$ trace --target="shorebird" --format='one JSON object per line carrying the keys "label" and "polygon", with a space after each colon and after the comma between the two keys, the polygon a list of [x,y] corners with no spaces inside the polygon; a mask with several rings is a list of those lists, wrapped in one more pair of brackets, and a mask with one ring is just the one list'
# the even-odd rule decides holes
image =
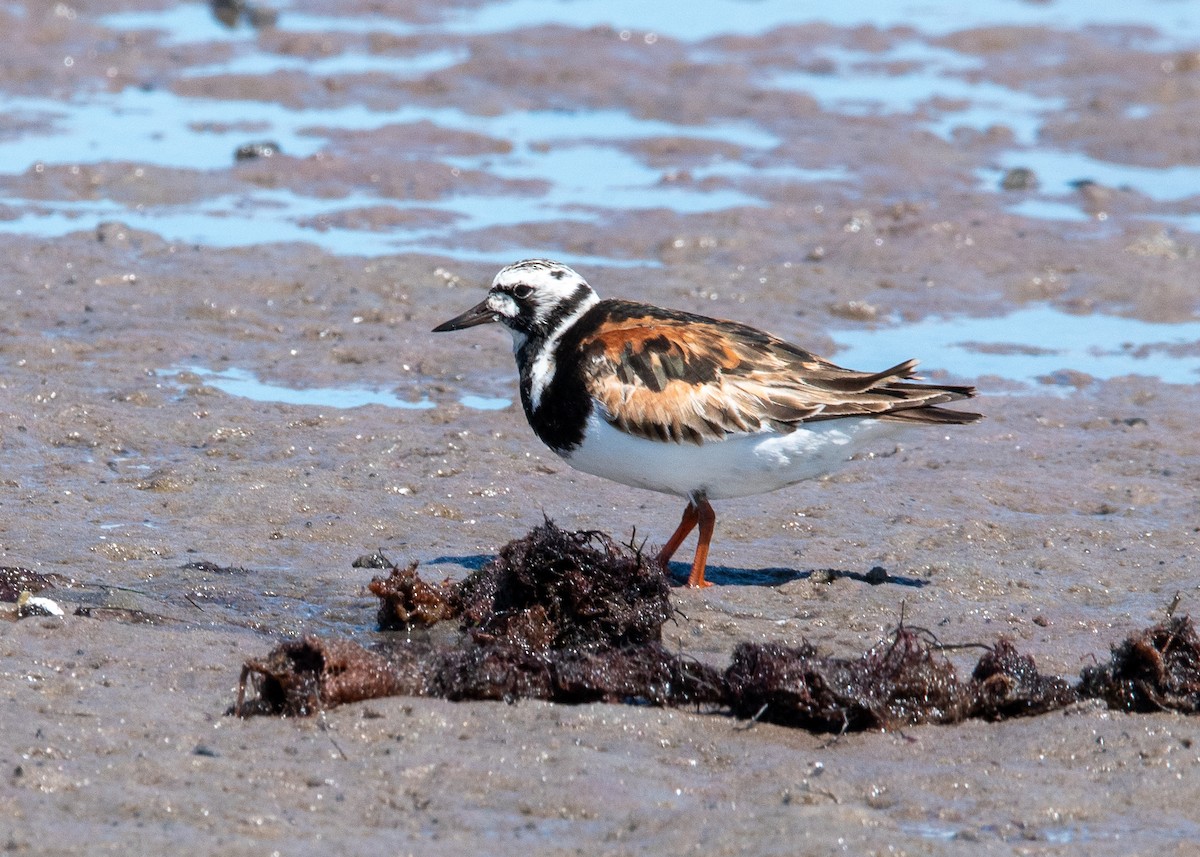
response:
{"label": "shorebird", "polygon": [[909,427],[970,424],[982,415],[940,406],[975,395],[974,387],[915,383],[915,359],[874,373],[845,369],[770,334],[747,325],[625,300],[599,298],[583,277],[562,263],[534,258],[503,267],[482,302],[433,329],[438,333],[498,322],[511,332],[524,412],[537,437],[574,468],[628,485],[679,496],[688,501],[679,525],[656,557],[664,569],[685,538],[698,526],[698,541],[688,580],[690,587],[706,587],[705,570],[716,519],[710,501],[768,492],[834,471],[866,444]]}

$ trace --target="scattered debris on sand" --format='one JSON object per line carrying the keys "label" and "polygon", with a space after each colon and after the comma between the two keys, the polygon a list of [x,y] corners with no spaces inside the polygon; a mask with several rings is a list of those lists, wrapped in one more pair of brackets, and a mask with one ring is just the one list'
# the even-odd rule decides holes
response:
{"label": "scattered debris on sand", "polygon": [[[1103,698],[1111,707],[1132,711],[1170,709],[1190,713],[1200,711],[1200,639],[1186,616],[1136,634],[1117,647],[1109,664],[1087,668],[1078,684],[1039,672],[1033,659],[1002,638],[987,649],[968,678],[961,680],[937,640],[928,632],[905,625],[858,658],[831,658],[810,645],[738,644],[726,671],[688,659],[662,647],[662,625],[673,616],[666,574],[646,557],[598,532],[565,532],[548,521],[523,538],[507,544],[495,559],[460,582],[426,583],[414,564],[374,579],[368,588],[380,599],[379,628],[411,632],[367,649],[350,641],[308,637],[280,645],[265,658],[245,663],[233,713],[301,716],[348,702],[390,695],[438,696],[453,700],[512,700],[531,698],[568,703],[613,702],[706,707],[739,717],[825,732],[894,728],[923,723],[954,723],[970,718],[997,720],[1056,711],[1085,698]],[[450,619],[459,621],[458,634],[444,637],[410,633]]]}
{"label": "scattered debris on sand", "polygon": [[10,613],[5,612],[5,618],[60,617],[65,616],[65,611],[54,599],[36,594],[55,588],[56,583],[61,584],[65,582],[60,575],[44,575],[22,567],[0,566],[0,603],[11,603],[16,605],[16,609]]}
{"label": "scattered debris on sand", "polygon": [[63,617],[65,613],[61,606],[52,599],[34,595],[26,591],[21,593],[17,600],[17,613],[19,618],[41,617]]}
{"label": "scattered debris on sand", "polygon": [[[565,532],[548,521],[524,538],[507,544],[494,560],[459,583],[428,584],[418,576],[415,564],[373,579],[368,589],[380,599],[380,630],[412,630],[455,618],[460,622],[460,634],[441,645],[401,638],[371,649],[340,641],[336,650],[315,637],[283,644],[261,661],[249,661],[243,671],[237,713],[302,714],[348,701],[398,693],[440,696],[454,700],[535,698],[564,702],[640,702],[661,705],[722,704],[725,690],[719,670],[669,653],[661,645],[661,626],[672,616],[667,578],[650,560],[596,532]],[[244,692],[249,681],[257,688],[258,698],[247,704]]]}

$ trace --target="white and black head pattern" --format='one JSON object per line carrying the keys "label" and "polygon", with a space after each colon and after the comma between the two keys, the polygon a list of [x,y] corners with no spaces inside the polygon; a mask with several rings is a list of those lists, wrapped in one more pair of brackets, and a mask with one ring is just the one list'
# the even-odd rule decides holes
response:
{"label": "white and black head pattern", "polygon": [[544,341],[554,339],[580,315],[597,302],[598,298],[582,276],[566,265],[545,259],[532,259],[515,263],[504,268],[497,274],[485,302],[498,321],[510,329],[514,337],[514,350],[519,350],[526,340]]}
{"label": "white and black head pattern", "polygon": [[[486,298],[476,306],[435,328],[435,332],[453,331],[498,321],[510,331],[520,376],[522,403],[532,423],[541,408],[543,392],[555,381],[558,364],[557,352],[563,336],[591,310],[597,307],[600,300],[583,278],[568,266],[550,260],[532,259],[513,264],[501,270],[496,276]],[[586,419],[591,406],[582,391],[582,381],[575,377],[579,422]],[[575,426],[572,434],[578,434],[582,426]]]}

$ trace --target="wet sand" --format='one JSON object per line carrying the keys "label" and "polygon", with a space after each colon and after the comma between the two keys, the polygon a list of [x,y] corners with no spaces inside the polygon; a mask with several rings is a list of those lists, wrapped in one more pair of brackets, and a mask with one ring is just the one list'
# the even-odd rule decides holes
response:
{"label": "wet sand", "polygon": [[[1046,717],[833,738],[696,711],[383,698],[299,720],[227,718],[242,662],[301,632],[375,640],[371,571],[350,564],[377,547],[399,564],[417,559],[426,577],[461,576],[543,520],[660,542],[678,522],[679,502],[574,473],[535,441],[519,409],[464,406],[462,396],[513,397],[515,376],[507,337],[490,329],[433,337],[429,329],[477,301],[498,265],[444,252],[346,256],[301,243],[215,248],[86,218],[60,237],[0,233],[0,508],[0,563],[63,577],[46,595],[93,615],[0,621],[0,839],[11,853],[515,853],[1190,854],[1197,840],[1197,722],[1175,714],[1124,715],[1089,704]],[[658,208],[605,213],[599,219],[466,229],[454,237],[472,253],[535,246],[569,263],[594,255],[637,265],[577,264],[601,294],[632,297],[756,324],[836,358],[830,329],[941,314],[1001,315],[1031,302],[1155,321],[1195,320],[1198,237],[1155,219],[1195,211],[1195,199],[1156,200],[1136,191],[1090,185],[1063,193],[1085,218],[1064,223],[1020,216],[974,177],[1013,142],[1004,126],[940,139],[907,115],[830,113],[807,94],[765,88],[745,68],[802,68],[812,43],[867,50],[915,37],[914,32],[808,26],[712,40],[710,62],[666,36],[649,46],[605,29],[533,28],[499,46],[494,36],[465,37],[470,59],[403,84],[368,74],[174,77],[174,65],[200,64],[199,50],[108,31],[91,19],[3,10],[14,50],[0,74],[10,92],[74,91],[81,81],[47,69],[46,50],[82,57],[71,72],[113,89],[152,81],[183,95],[295,104],[453,105],[467,111],[609,108],[679,124],[746,123],[781,140],[769,148],[663,137],[623,144],[671,182],[752,191],[764,204],[692,214]],[[954,644],[1010,637],[1046,671],[1073,675],[1130,632],[1160,620],[1177,592],[1182,613],[1200,614],[1195,576],[1200,446],[1194,388],[1135,376],[1101,381],[1070,367],[1047,384],[939,375],[980,384],[982,425],[912,434],[830,477],[786,491],[719,504],[708,591],[677,589],[667,645],[719,665],[739,640],[811,643],[847,657],[869,648],[903,618]],[[1035,27],[974,29],[928,41],[981,58],[984,77],[1067,102],[1044,132],[1063,148],[1148,166],[1196,165],[1194,52],[1150,47],[1123,29],[1065,32]],[[319,156],[266,158],[206,171],[115,161],[0,176],[9,215],[14,197],[186,202],[224,187],[283,187],[332,198],[382,182],[384,202],[343,215],[359,230],[443,223],[445,210],[398,209],[387,198],[440,200],[449,192],[441,158],[504,148],[494,137],[418,125],[332,136]],[[430,408],[294,406],[225,394],[197,373],[234,368],[289,389],[369,387]],[[263,32],[263,44],[306,58],[352,45],[380,52],[455,42],[451,35],[304,38]],[[758,168],[853,165],[855,181],[768,181],[754,176],[695,178],[715,151]],[[512,193],[512,177],[480,171],[455,177],[454,191]],[[883,585],[810,574],[826,567],[862,575],[877,565],[896,579]],[[921,342],[899,340],[896,359],[921,355]]]}

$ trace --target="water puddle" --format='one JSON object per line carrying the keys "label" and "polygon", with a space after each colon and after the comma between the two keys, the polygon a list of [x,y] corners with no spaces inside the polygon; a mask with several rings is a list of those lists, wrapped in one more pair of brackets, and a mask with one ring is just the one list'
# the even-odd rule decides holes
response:
{"label": "water puddle", "polygon": [[854,3],[799,4],[789,0],[700,0],[681,6],[674,3],[645,3],[638,0],[573,0],[569,2],[546,2],[542,0],[508,0],[453,14],[445,24],[449,30],[474,33],[501,32],[520,28],[556,24],[577,27],[609,26],[649,32],[691,42],[723,35],[757,35],[782,26],[819,22],[839,27],[911,27],[929,35],[942,35],[970,28],[997,26],[1041,26],[1070,29],[1092,26],[1150,27],[1157,30],[1163,43],[1185,45],[1200,37],[1200,21],[1187,3],[1170,0],[1131,0],[1125,3],[1098,3],[1093,0],[1056,0],[1052,3],[1002,2],[962,4],[953,0],[866,0]]}
{"label": "water puddle", "polygon": [[[37,201],[33,203],[10,197],[0,197],[0,205],[10,206],[16,214],[0,223],[0,230],[51,237],[86,228],[100,221],[117,220],[133,228],[154,232],[167,240],[217,247],[234,247],[287,242],[308,242],[334,253],[367,256],[404,252],[428,253],[453,244],[462,234],[492,226],[551,221],[599,222],[610,210],[599,205],[601,196],[624,199],[624,210],[660,207],[663,200],[674,200],[679,211],[695,213],[733,205],[760,205],[754,198],[729,189],[697,194],[682,188],[663,191],[630,186],[605,192],[579,183],[540,197],[499,197],[480,194],[461,194],[440,205],[426,200],[388,200],[356,192],[336,200],[299,194],[287,189],[257,190],[205,199],[198,207],[191,204],[128,207],[114,200]],[[375,229],[338,226],[338,217],[381,207],[414,213],[413,223],[400,228]],[[509,247],[501,251],[474,254],[479,260],[506,263],[517,257],[544,256],[545,249]],[[576,264],[642,264],[638,261],[571,255]],[[473,254],[455,249],[454,256],[462,261]],[[453,215],[448,226],[439,215]]]}
{"label": "water puddle", "polygon": [[[996,377],[1046,389],[1045,384],[1068,392],[1089,378],[1101,380],[1128,375],[1151,376],[1169,384],[1200,384],[1200,322],[1156,323],[1106,315],[1072,315],[1042,304],[996,318],[932,317],[908,324],[836,331],[831,334],[838,347],[834,360],[844,366],[867,369],[896,364],[910,357],[919,357],[923,373],[940,370],[962,378]],[[201,382],[233,396],[255,401],[343,409],[374,405],[405,409],[431,409],[436,403],[424,396],[413,402],[386,390],[357,386],[294,388],[263,381],[253,373],[237,367],[215,370],[197,365],[168,370],[168,377],[181,372],[196,376]],[[462,406],[476,410],[499,410],[513,405],[512,399],[465,392],[456,399]]]}
{"label": "water puddle", "polygon": [[[128,161],[134,151],[139,164],[189,171],[228,171],[236,148],[251,139],[272,140],[288,157],[307,158],[337,146],[336,135],[425,121],[449,132],[469,132],[500,141],[509,153],[442,157],[439,164],[454,175],[469,171],[501,178],[520,190],[452,190],[435,199],[404,199],[358,191],[338,197],[288,189],[251,187],[187,202],[126,201],[101,197],[23,199],[11,192],[0,200],[10,211],[0,230],[49,238],[112,219],[180,241],[223,247],[301,240],[340,254],[378,255],[400,252],[442,252],[496,263],[545,250],[509,245],[463,252],[475,233],[492,227],[555,222],[598,223],[617,212],[662,209],[686,216],[768,204],[749,186],[749,182],[855,182],[853,168],[775,163],[764,157],[782,143],[777,135],[747,122],[680,125],[609,109],[517,110],[490,116],[412,103],[392,110],[358,106],[295,109],[267,101],[180,97],[163,82],[157,88],[83,92],[68,100],[0,95],[0,110],[20,123],[0,144],[1,179],[51,167]],[[974,5],[968,12],[948,0],[799,7],[788,0],[702,0],[682,14],[677,3],[647,4],[624,0],[512,0],[446,12],[442,21],[416,23],[383,14],[355,16],[301,12],[279,2],[276,28],[284,32],[431,35],[455,39],[546,25],[611,26],[652,46],[658,34],[689,41],[818,21],[841,27],[906,25],[930,36],[973,26],[1037,24],[1076,27],[1092,24],[1140,23],[1180,40],[1200,31],[1200,15],[1168,0],[1138,0],[1120,7],[1066,0],[1050,5],[997,2]],[[1022,145],[1035,145],[1043,116],[1063,107],[1063,99],[1038,96],[978,78],[982,60],[911,38],[878,53],[820,44],[813,49],[831,64],[830,74],[791,72],[764,76],[764,85],[808,91],[827,109],[851,115],[913,114],[924,127],[948,139],[956,129],[1007,125]],[[350,50],[328,57],[309,58],[276,53],[261,45],[253,28],[221,25],[205,3],[187,3],[152,12],[115,13],[98,19],[116,32],[155,31],[169,43],[229,43],[231,58],[174,69],[180,79],[304,72],[309,75],[374,74],[406,81],[455,67],[472,56],[467,44],[446,45],[408,55]],[[1173,201],[1200,192],[1200,168],[1155,170],[1104,163],[1079,155],[1032,148],[1008,153],[1001,163],[1033,167],[1051,198],[1078,178],[1137,189],[1155,200]],[[681,181],[646,163],[628,144],[657,138],[712,141],[736,146],[738,154],[715,156]],[[1039,197],[1012,209],[1025,216],[1084,220],[1067,202]],[[344,216],[360,209],[393,209],[403,214],[373,228]],[[578,263],[630,263],[603,256],[574,257]],[[696,61],[720,53],[720,47],[696,47]],[[986,170],[980,180],[993,189],[999,177]]]}
{"label": "water puddle", "polygon": [[[339,409],[348,409],[374,405],[412,410],[423,410],[435,407],[435,403],[426,396],[414,401],[404,399],[389,391],[355,386],[331,387],[294,388],[263,381],[251,372],[238,368],[215,370],[197,366],[189,366],[165,371],[169,378],[181,372],[196,376],[203,383],[229,395],[254,401]],[[512,405],[511,399],[465,394],[459,397],[458,402],[465,407],[477,410],[499,410]]]}
{"label": "water puddle", "polygon": [[[1030,168],[1037,176],[1039,194],[1006,207],[1012,213],[1030,218],[1081,222],[1093,219],[1075,203],[1055,198],[1073,193],[1080,181],[1135,191],[1157,202],[1175,202],[1200,195],[1200,167],[1186,166],[1155,168],[1099,160],[1085,154],[1036,146],[1045,116],[1065,108],[1065,99],[1038,96],[973,76],[983,65],[980,59],[912,40],[875,53],[841,48],[820,50],[820,70],[777,73],[766,78],[769,85],[806,92],[827,111],[853,116],[912,114],[922,126],[948,141],[962,127],[982,132],[995,125],[1008,128],[1021,148],[1001,153],[995,165],[977,171],[982,187],[996,191],[1005,172],[1016,167]],[[1176,217],[1173,221],[1185,229],[1196,229],[1190,219]]]}
{"label": "water puddle", "polygon": [[1012,214],[1033,219],[1069,222],[1088,222],[1094,220],[1093,216],[1082,210],[1077,203],[1035,197],[1031,197],[1005,207]]}
{"label": "water puddle", "polygon": [[[255,127],[254,136],[274,140],[282,152],[299,158],[314,155],[328,144],[331,132],[362,131],[425,121],[445,129],[479,134],[510,145],[532,161],[528,177],[556,181],[553,169],[543,176],[535,168],[536,155],[555,144],[609,143],[675,137],[723,142],[760,151],[778,145],[778,137],[749,125],[722,123],[688,127],[659,120],[637,118],[619,110],[526,110],[484,117],[457,109],[413,106],[390,110],[372,110],[361,105],[297,109],[265,101],[231,101],[183,97],[162,89],[127,88],[117,93],[97,93],[72,101],[0,95],[0,107],[8,116],[24,118],[29,128],[0,141],[1,162],[16,169],[4,171],[13,175],[35,164],[87,164],[128,161],[134,145],[138,163],[192,170],[224,169],[231,165],[235,148],[247,139],[246,127]],[[486,161],[485,157],[459,159],[459,165],[474,168]]]}
{"label": "water puddle", "polygon": [[[934,820],[913,821],[899,824],[901,831],[921,838],[943,842],[959,841],[966,834],[975,834],[969,841],[977,841],[978,831],[974,831],[968,824],[958,826]],[[1032,832],[1036,832],[1038,839],[1054,845],[1068,845],[1073,843],[1090,841],[1094,838],[1086,829],[1079,827],[1056,826],[1032,828]],[[1012,834],[1012,840],[1029,841],[1031,829],[1022,829]],[[1007,840],[1006,831],[987,825],[983,830],[987,833]]]}
{"label": "water puddle", "polygon": [[806,92],[818,101],[824,109],[845,115],[918,114],[928,117],[920,124],[947,140],[958,127],[983,131],[992,126],[1007,126],[1021,144],[1031,144],[1037,141],[1043,114],[1063,108],[1064,99],[1037,96],[984,80],[964,76],[982,67],[982,60],[916,41],[904,41],[880,53],[838,48],[820,51],[821,71],[786,72],[769,76],[770,85]]}
{"label": "water puddle", "polygon": [[997,188],[1003,172],[1016,167],[1030,168],[1036,174],[1041,190],[1050,196],[1071,193],[1079,182],[1089,181],[1108,187],[1133,190],[1156,201],[1171,202],[1200,196],[1200,166],[1179,166],[1155,168],[1103,161],[1082,153],[1041,148],[1005,152],[998,159],[999,168],[980,170],[979,177],[986,188]]}
{"label": "water puddle", "polygon": [[[178,44],[216,42],[253,42],[257,36],[256,31],[250,26],[228,27],[216,19],[207,3],[175,3],[162,10],[121,12],[104,15],[100,20],[101,25],[120,32],[143,31],[155,31],[163,33],[165,44]],[[286,24],[292,13],[280,16],[279,24]]]}
{"label": "water puddle", "polygon": [[1050,306],[1032,306],[998,318],[955,318],[933,317],[909,324],[832,332],[840,349],[833,358],[840,364],[857,368],[887,367],[910,357],[919,357],[922,371],[943,370],[963,379],[993,376],[1029,384],[1072,384],[1070,373],[1082,373],[1098,380],[1137,374],[1176,384],[1200,383],[1200,322],[1155,323],[1115,316],[1067,314]]}
{"label": "water puddle", "polygon": [[[288,156],[309,157],[326,147],[333,132],[362,131],[425,121],[444,129],[485,135],[512,147],[509,154],[443,158],[447,172],[479,171],[505,179],[545,185],[545,192],[528,189],[518,194],[457,192],[438,199],[399,199],[359,192],[332,199],[281,189],[248,188],[245,192],[178,204],[127,203],[108,199],[24,200],[10,196],[0,200],[18,214],[0,222],[0,231],[55,237],[99,220],[119,220],[170,239],[221,247],[303,240],[335,253],[374,255],[399,252],[435,252],[461,246],[463,234],[497,225],[566,221],[595,222],[611,212],[660,208],[687,214],[766,204],[746,192],[729,187],[663,182],[664,175],[619,147],[630,141],[674,137],[734,143],[742,150],[764,151],[778,144],[778,138],[752,126],[720,123],[693,127],[634,117],[618,110],[518,111],[481,117],[451,108],[407,107],[392,111],[374,111],[357,105],[335,108],[292,109],[266,102],[184,98],[168,91],[131,89],[72,102],[20,97],[0,98],[0,110],[25,119],[27,130],[0,143],[0,162],[24,169],[127,161],[132,143],[139,163],[191,171],[225,169],[232,163],[234,150],[248,138],[244,127],[255,127],[254,138],[271,140]],[[329,227],[318,222],[352,209],[380,207],[453,216],[449,226],[443,217],[418,218],[382,231]],[[696,172],[696,180],[744,176],[743,163],[717,160]],[[830,173],[778,167],[771,175],[775,180],[820,181]],[[489,261],[510,261],[522,247],[481,254]]]}
{"label": "water puddle", "polygon": [[[856,182],[854,167],[777,163],[770,155],[783,142],[778,135],[746,121],[680,125],[610,109],[514,110],[490,116],[414,103],[387,110],[359,105],[296,109],[268,101],[212,99],[177,95],[166,80],[154,88],[80,92],[68,100],[0,95],[0,110],[17,124],[0,142],[0,181],[53,167],[128,161],[189,172],[230,170],[235,149],[249,140],[271,140],[289,157],[308,158],[337,148],[337,134],[425,122],[448,132],[468,132],[496,140],[507,153],[438,157],[434,169],[496,177],[509,185],[482,193],[467,184],[422,200],[356,191],[339,196],[277,187],[231,191],[229,182],[202,200],[167,202],[96,197],[26,199],[14,192],[0,195],[0,205],[8,209],[0,231],[50,238],[115,219],[171,240],[222,247],[300,240],[339,254],[441,253],[496,263],[546,250],[490,240],[490,250],[471,249],[479,232],[495,227],[550,223],[595,224],[621,212],[663,209],[685,216],[767,205],[752,183]],[[1166,0],[1139,0],[1119,6],[1067,0],[1046,4],[990,2],[964,9],[948,0],[846,4],[803,8],[788,0],[703,0],[687,7],[620,0],[510,0],[447,12],[441,21],[417,23],[379,13],[361,15],[311,14],[276,3],[280,31],[443,36],[445,41],[546,25],[618,27],[620,37],[653,45],[659,34],[693,42],[724,34],[748,34],[817,21],[841,27],[906,25],[928,37],[969,27],[1009,24],[1073,27],[1137,23],[1178,40],[1200,32],[1200,16],[1190,5]],[[921,126],[949,140],[957,128],[1009,127],[1023,148],[1004,154],[998,169],[980,170],[980,182],[994,190],[1004,167],[1028,166],[1038,174],[1042,191],[1009,207],[1020,216],[1085,221],[1089,217],[1062,197],[1079,178],[1137,190],[1155,201],[1174,202],[1200,193],[1200,168],[1151,169],[1104,162],[1080,154],[1035,148],[1044,115],[1063,109],[1064,99],[1031,94],[982,79],[983,60],[907,37],[879,52],[816,44],[812,51],[829,64],[829,72],[764,72],[763,86],[804,90],[830,111],[851,115],[913,115]],[[186,3],[151,12],[114,13],[98,19],[116,32],[155,31],[168,43],[226,42],[233,56],[173,70],[181,80],[224,75],[263,77],[280,72],[312,75],[367,74],[409,80],[452,68],[472,57],[469,44],[447,44],[408,55],[355,50],[314,58],[274,53],[249,25],[230,28],[216,21],[206,3]],[[629,144],[658,139],[720,142],[737,149],[689,169],[683,179],[648,164]],[[694,62],[727,62],[718,43],[695,46]],[[577,264],[630,264],[630,260],[572,254]],[[353,217],[358,210],[388,210],[400,216]],[[1172,222],[1184,229],[1196,229],[1196,219],[1177,215]]]}
{"label": "water puddle", "polygon": [[459,397],[459,403],[466,407],[478,410],[501,410],[506,408],[513,404],[512,400],[500,397],[488,397],[469,394]]}
{"label": "water puddle", "polygon": [[182,371],[196,376],[205,384],[233,396],[254,401],[343,409],[374,405],[406,409],[430,409],[435,404],[425,396],[416,401],[405,400],[391,392],[363,387],[333,387],[293,388],[262,381],[251,372],[237,368],[214,370],[196,366],[190,366],[168,371],[169,376]]}

